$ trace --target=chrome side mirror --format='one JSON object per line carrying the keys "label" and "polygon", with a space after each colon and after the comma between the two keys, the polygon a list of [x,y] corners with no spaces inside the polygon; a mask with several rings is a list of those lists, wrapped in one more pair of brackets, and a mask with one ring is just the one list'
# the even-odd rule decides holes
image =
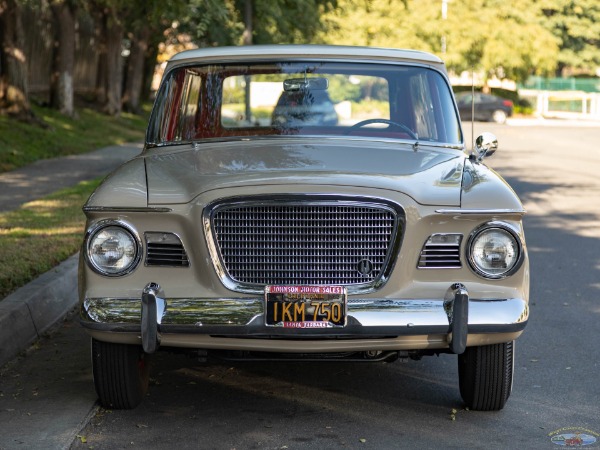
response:
{"label": "chrome side mirror", "polygon": [[485,132],[478,136],[475,142],[475,150],[474,155],[479,162],[484,158],[490,156],[494,154],[498,148],[498,141],[495,135],[489,132]]}

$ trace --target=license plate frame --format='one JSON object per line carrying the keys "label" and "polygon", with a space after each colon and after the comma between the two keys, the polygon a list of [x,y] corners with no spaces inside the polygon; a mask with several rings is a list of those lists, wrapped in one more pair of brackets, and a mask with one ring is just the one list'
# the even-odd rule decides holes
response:
{"label": "license plate frame", "polygon": [[265,286],[265,326],[276,327],[303,329],[337,328],[345,327],[347,322],[347,289],[343,286],[278,286]]}

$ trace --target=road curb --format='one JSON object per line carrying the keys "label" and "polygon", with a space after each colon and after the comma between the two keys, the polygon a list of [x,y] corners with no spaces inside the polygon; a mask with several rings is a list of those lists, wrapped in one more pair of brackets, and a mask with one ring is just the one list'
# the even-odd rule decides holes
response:
{"label": "road curb", "polygon": [[31,345],[53,326],[65,317],[78,303],[77,278],[77,270],[79,255],[76,254],[28,284],[20,288],[0,302],[0,365],[2,366]]}

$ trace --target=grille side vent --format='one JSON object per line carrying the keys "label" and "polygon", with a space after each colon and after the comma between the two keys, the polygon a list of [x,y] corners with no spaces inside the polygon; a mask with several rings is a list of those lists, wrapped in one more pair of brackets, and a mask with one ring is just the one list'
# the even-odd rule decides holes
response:
{"label": "grille side vent", "polygon": [[460,255],[460,247],[462,239],[462,234],[436,234],[429,237],[421,252],[418,264],[418,268],[423,269],[435,269],[458,268],[462,267]]}
{"label": "grille side vent", "polygon": [[146,258],[145,265],[151,266],[189,267],[189,262],[187,254],[179,237],[172,233],[150,232],[145,233],[146,245]]}

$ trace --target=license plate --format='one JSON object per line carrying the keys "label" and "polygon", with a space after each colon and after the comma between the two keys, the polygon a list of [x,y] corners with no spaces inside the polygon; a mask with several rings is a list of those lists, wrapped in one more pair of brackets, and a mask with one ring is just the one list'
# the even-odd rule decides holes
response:
{"label": "license plate", "polygon": [[267,286],[265,290],[266,306],[266,325],[290,328],[322,328],[341,327],[346,326],[347,292],[345,287],[337,286]]}

